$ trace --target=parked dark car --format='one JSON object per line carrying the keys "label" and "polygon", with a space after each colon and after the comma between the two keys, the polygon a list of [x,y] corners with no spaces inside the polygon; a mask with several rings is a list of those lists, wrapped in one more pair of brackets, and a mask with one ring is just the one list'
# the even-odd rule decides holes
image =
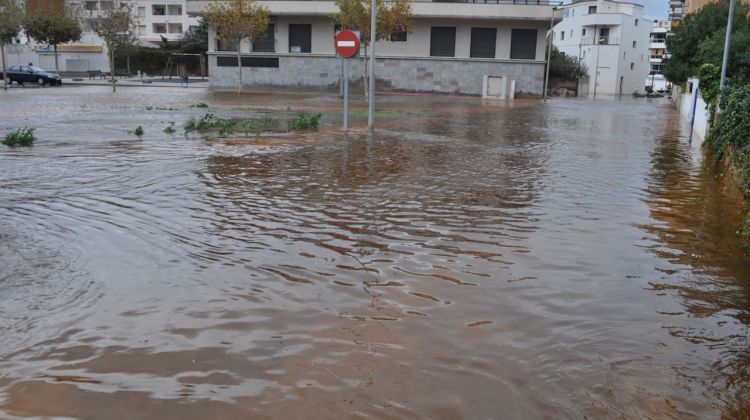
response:
{"label": "parked dark car", "polygon": [[36,66],[12,66],[8,68],[7,76],[9,83],[15,82],[22,86],[25,83],[34,83],[41,86],[46,85],[61,85],[62,83],[60,76],[56,74],[50,73]]}

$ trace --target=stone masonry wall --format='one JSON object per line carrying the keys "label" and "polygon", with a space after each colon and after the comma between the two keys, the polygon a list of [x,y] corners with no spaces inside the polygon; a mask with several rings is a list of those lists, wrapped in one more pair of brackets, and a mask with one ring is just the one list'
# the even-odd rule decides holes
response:
{"label": "stone masonry wall", "polygon": [[[378,89],[417,92],[430,92],[473,95],[481,95],[483,75],[506,76],[516,80],[516,94],[541,96],[544,79],[544,63],[529,61],[510,61],[467,59],[403,58],[379,58],[375,61]],[[299,55],[268,55],[279,58],[279,68],[243,67],[243,85],[250,87],[273,87],[288,88],[299,87],[323,89],[338,89],[340,77],[340,59],[331,56]],[[216,56],[209,56],[210,87],[219,90],[231,90],[237,87],[237,67],[216,66]],[[363,59],[351,59],[350,75],[353,82],[363,78]]]}

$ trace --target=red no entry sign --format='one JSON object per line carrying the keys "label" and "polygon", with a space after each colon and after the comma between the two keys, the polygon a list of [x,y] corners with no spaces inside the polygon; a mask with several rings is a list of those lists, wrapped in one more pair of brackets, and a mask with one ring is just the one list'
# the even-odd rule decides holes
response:
{"label": "red no entry sign", "polygon": [[336,52],[339,56],[346,58],[350,58],[356,55],[359,50],[359,39],[358,35],[351,31],[347,30],[343,30],[336,35],[334,44]]}

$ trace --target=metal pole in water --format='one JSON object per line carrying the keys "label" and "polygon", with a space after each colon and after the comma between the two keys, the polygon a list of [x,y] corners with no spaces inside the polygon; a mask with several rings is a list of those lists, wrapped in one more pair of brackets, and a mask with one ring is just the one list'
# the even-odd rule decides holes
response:
{"label": "metal pole in water", "polygon": [[345,133],[349,132],[348,131],[348,110],[349,88],[349,59],[343,59],[343,68],[344,76],[342,81],[343,87],[344,106],[343,115],[343,128]]}
{"label": "metal pole in water", "polygon": [[344,78],[344,68],[345,64],[344,63],[345,59],[342,57],[340,57],[341,61],[340,78],[340,91],[339,95],[343,97],[344,91],[344,86],[343,88]]}
{"label": "metal pole in water", "polygon": [[543,97],[543,101],[546,102],[547,98],[547,92],[549,88],[548,85],[549,80],[550,64],[552,47],[553,35],[553,19],[550,19],[549,43],[548,47],[547,62],[545,78]]}
{"label": "metal pole in water", "polygon": [[377,9],[376,0],[371,0],[371,25],[370,47],[371,49],[369,67],[370,78],[369,83],[368,123],[368,128],[373,130],[374,126],[375,102],[375,48],[377,25],[376,27]]}

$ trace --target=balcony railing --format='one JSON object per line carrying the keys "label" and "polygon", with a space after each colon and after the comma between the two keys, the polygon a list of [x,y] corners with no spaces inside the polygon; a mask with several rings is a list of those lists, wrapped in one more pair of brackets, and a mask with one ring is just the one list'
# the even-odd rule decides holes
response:
{"label": "balcony railing", "polygon": [[581,37],[581,45],[619,45],[619,37],[611,36],[601,36],[597,37],[590,36],[586,37]]}

